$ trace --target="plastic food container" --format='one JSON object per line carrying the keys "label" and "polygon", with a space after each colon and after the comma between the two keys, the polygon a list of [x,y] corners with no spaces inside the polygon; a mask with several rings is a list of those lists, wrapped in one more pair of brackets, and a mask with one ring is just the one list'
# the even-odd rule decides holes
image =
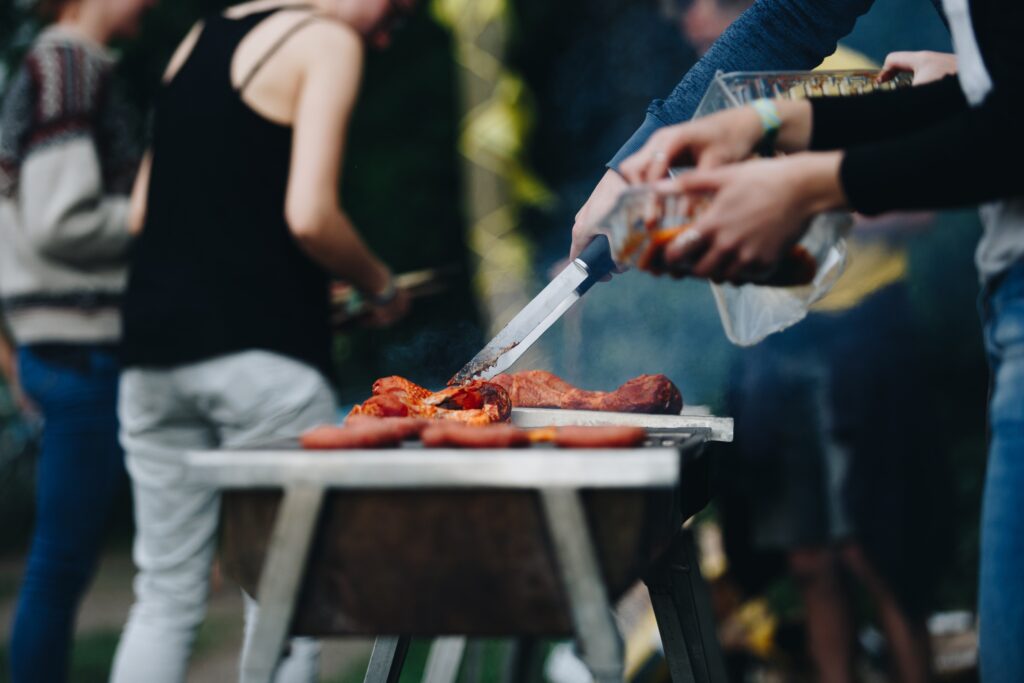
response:
{"label": "plastic food container", "polygon": [[[664,258],[665,247],[688,231],[709,201],[709,197],[659,195],[651,187],[643,186],[625,191],[602,223],[609,236],[613,258],[619,266],[639,269],[658,275],[670,272],[677,275],[686,275],[689,264],[676,264],[670,269]],[[805,239],[786,254],[775,269],[765,274],[760,284],[776,286],[797,286],[808,285],[814,282],[820,264],[827,261],[827,253],[822,250],[821,240]]]}
{"label": "plastic food container", "polygon": [[760,98],[800,99],[804,98],[858,95],[881,90],[890,90],[911,85],[911,74],[898,74],[893,80],[882,83],[877,82],[878,71],[865,70],[845,70],[847,71],[777,72],[718,72],[698,106],[693,118],[705,116],[724,109],[743,105]]}

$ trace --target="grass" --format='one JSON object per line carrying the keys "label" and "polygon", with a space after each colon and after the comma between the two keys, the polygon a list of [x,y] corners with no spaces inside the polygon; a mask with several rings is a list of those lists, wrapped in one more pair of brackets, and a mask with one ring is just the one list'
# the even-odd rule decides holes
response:
{"label": "grass", "polygon": [[[80,635],[75,640],[70,666],[69,679],[75,683],[104,683],[108,681],[111,667],[120,636],[120,629],[104,629]],[[233,620],[226,618],[221,619],[211,618],[204,623],[198,634],[193,652],[193,658],[197,659],[222,647],[236,628]],[[0,683],[10,683],[9,671],[10,663],[8,642],[0,645]]]}
{"label": "grass", "polygon": [[[399,683],[417,683],[422,680],[428,655],[432,641],[427,639],[415,639],[412,643],[402,671]],[[505,658],[506,641],[490,640],[484,642],[483,660],[480,680],[486,683],[497,682],[503,678],[502,668]],[[359,683],[363,681],[369,658],[365,657],[360,661],[353,663],[350,668],[337,677],[326,679],[326,683]],[[542,651],[545,655],[550,651],[551,643],[544,643]],[[465,670],[459,678],[465,681]]]}

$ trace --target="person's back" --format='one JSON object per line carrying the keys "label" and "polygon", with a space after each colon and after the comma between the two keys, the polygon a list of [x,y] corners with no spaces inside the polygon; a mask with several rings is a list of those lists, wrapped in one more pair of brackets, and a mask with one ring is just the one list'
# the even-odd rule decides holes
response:
{"label": "person's back", "polygon": [[[183,485],[180,475],[182,454],[189,449],[241,448],[292,437],[337,416],[327,375],[329,341],[328,275],[346,279],[369,300],[374,321],[385,325],[404,313],[404,296],[395,289],[390,271],[369,251],[339,205],[338,193],[344,136],[362,70],[362,39],[384,45],[395,16],[409,7],[386,0],[313,0],[309,7],[262,1],[236,6],[194,28],[172,60],[157,105],[153,147],[143,166],[133,199],[133,226],[142,231],[132,258],[125,308],[125,365],[120,394],[122,433],[136,503],[136,600],[117,652],[112,677],[114,683],[185,681],[189,651],[204,612],[218,519],[219,493],[215,489]],[[278,682],[315,679],[318,644],[296,638],[276,673]],[[256,615],[251,599],[246,618]]]}
{"label": "person's back", "polygon": [[318,19],[307,11],[270,9],[235,18],[219,15],[208,18],[188,59],[160,93],[155,116],[152,171],[145,224],[134,251],[125,307],[124,359],[128,366],[167,367],[249,349],[276,351],[326,371],[329,345],[327,273],[302,252],[292,235],[284,213],[293,137],[291,126],[265,118],[242,99],[246,88],[263,64],[257,61],[238,88],[231,81],[231,67],[237,47],[254,28],[277,13],[275,20],[291,22],[276,44]]}

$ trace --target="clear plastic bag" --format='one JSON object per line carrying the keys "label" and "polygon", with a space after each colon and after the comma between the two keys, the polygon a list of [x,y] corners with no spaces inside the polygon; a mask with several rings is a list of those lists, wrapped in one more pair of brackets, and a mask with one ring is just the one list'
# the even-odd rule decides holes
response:
{"label": "clear plastic bag", "polygon": [[726,335],[733,343],[742,346],[752,346],[771,334],[781,331],[805,319],[811,305],[823,298],[832,288],[844,271],[849,255],[844,237],[852,224],[851,215],[844,213],[827,213],[816,216],[799,244],[814,257],[818,265],[812,282],[804,286],[776,287],[749,284],[740,286],[711,284],[711,287]]}
{"label": "clear plastic bag", "polygon": [[[783,258],[778,268],[766,277],[765,284],[733,285],[711,285],[726,335],[735,344],[745,346],[756,344],[769,335],[787,328],[806,317],[809,307],[826,295],[844,271],[848,256],[845,237],[852,223],[850,214],[836,212],[815,216],[804,236]],[[663,259],[663,249],[669,243],[684,234],[708,201],[703,197],[659,195],[650,187],[640,186],[623,192],[612,211],[600,222],[609,238],[613,258],[619,266],[640,269],[659,275],[669,270]]]}

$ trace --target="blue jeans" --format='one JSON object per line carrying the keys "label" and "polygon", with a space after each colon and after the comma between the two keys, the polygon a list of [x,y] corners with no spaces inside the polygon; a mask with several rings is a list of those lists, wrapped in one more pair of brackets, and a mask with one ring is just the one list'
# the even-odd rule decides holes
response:
{"label": "blue jeans", "polygon": [[981,674],[983,683],[1019,683],[1024,680],[1024,504],[1021,499],[1024,494],[1024,262],[1010,269],[996,285],[988,288],[981,301],[986,347],[992,370],[992,385],[989,410],[990,442],[982,515],[979,606]]}
{"label": "blue jeans", "polygon": [[119,445],[116,409],[119,368],[115,355],[109,348],[72,345],[24,347],[19,350],[19,367],[25,392],[40,410],[45,421],[37,470],[36,519],[29,557],[20,592],[11,645],[11,672],[14,683],[59,683],[66,680],[77,606],[94,573],[110,509],[121,487],[126,484],[122,452]]}

